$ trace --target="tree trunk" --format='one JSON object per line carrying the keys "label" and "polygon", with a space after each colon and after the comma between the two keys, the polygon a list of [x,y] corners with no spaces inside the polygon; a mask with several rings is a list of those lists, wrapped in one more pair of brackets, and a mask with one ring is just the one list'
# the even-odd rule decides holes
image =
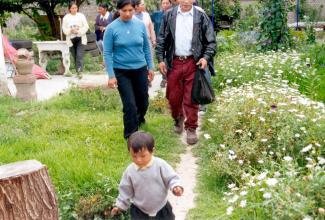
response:
{"label": "tree trunk", "polygon": [[5,95],[9,95],[9,92],[7,83],[7,79],[5,66],[4,57],[3,45],[2,36],[1,25],[0,27],[0,96]]}
{"label": "tree trunk", "polygon": [[59,16],[55,15],[54,10],[49,10],[47,11],[46,12],[47,16],[49,20],[51,31],[52,36],[58,38],[56,39],[60,39],[60,28],[57,23],[56,20],[57,22],[58,17]]}
{"label": "tree trunk", "polygon": [[54,188],[50,180],[46,167],[36,160],[27,160],[0,166],[0,219],[9,220],[58,220],[58,211],[56,197]]}

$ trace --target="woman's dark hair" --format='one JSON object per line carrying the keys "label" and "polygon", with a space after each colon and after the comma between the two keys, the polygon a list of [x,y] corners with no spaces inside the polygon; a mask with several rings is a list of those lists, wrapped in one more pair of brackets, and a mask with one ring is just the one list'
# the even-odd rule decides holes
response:
{"label": "woman's dark hair", "polygon": [[135,6],[139,6],[141,4],[141,0],[134,0],[135,4]]}
{"label": "woman's dark hair", "polygon": [[72,1],[73,2],[69,2],[68,8],[69,12],[71,8],[74,4],[75,5],[79,8],[76,2]]}
{"label": "woman's dark hair", "polygon": [[98,7],[101,7],[107,10],[108,10],[108,4],[106,3],[100,3],[99,2]]}
{"label": "woman's dark hair", "polygon": [[[167,0],[171,3],[172,5],[172,1],[171,0]],[[160,0],[161,3],[163,0]]]}
{"label": "woman's dark hair", "polygon": [[149,133],[142,131],[138,131],[134,133],[128,138],[128,148],[129,152],[132,148],[132,152],[137,153],[143,149],[147,149],[151,154],[153,152],[154,146],[155,144],[153,136]]}
{"label": "woman's dark hair", "polygon": [[117,3],[117,7],[116,5],[117,10],[121,9],[125,6],[129,4],[133,7],[135,7],[135,1],[133,0],[118,0]]}

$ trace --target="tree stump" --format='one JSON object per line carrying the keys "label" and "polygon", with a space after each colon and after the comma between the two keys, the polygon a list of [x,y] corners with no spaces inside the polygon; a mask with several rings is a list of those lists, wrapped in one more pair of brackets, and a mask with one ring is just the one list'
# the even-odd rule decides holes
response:
{"label": "tree stump", "polygon": [[27,160],[0,166],[0,220],[58,220],[58,212],[57,203],[54,186],[52,184],[45,166],[36,160]]}

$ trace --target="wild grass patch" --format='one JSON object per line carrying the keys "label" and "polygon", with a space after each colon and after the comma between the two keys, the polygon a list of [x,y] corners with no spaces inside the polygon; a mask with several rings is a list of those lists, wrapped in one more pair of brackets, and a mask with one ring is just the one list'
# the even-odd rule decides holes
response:
{"label": "wild grass patch", "polygon": [[[72,89],[67,93],[45,102],[37,103],[23,103],[9,97],[0,97],[0,165],[21,160],[36,159],[47,166],[58,197],[61,219],[104,219],[117,196],[117,187],[123,171],[130,161],[123,134],[122,108],[120,99],[117,91],[110,91],[97,89],[91,90]],[[178,154],[184,150],[177,137],[172,131],[172,121],[169,115],[160,111],[150,110],[147,115],[147,123],[141,129],[151,132],[156,140],[156,154],[174,164],[178,159]]]}

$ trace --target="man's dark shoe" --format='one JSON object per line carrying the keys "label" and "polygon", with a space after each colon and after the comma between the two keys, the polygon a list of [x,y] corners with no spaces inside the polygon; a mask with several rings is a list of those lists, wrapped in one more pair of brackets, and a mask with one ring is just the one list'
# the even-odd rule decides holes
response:
{"label": "man's dark shoe", "polygon": [[187,137],[186,138],[187,144],[192,145],[196,144],[198,140],[197,133],[196,135],[196,131],[197,130],[193,129],[190,128],[186,130]]}
{"label": "man's dark shoe", "polygon": [[82,67],[78,67],[76,71],[77,73],[81,73],[83,71]]}
{"label": "man's dark shoe", "polygon": [[184,126],[184,117],[180,117],[180,118],[175,120],[175,122],[174,129],[175,133],[180,134],[183,132]]}

